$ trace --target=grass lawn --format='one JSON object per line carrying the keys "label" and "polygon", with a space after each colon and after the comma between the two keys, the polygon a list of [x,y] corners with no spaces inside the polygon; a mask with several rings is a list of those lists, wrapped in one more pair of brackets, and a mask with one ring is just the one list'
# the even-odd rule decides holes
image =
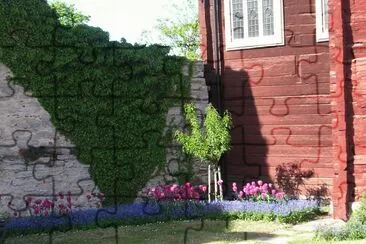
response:
{"label": "grass lawn", "polygon": [[52,243],[77,243],[83,244],[116,243],[116,235],[119,243],[183,243],[184,243],[185,233],[187,231],[186,239],[187,243],[262,243],[257,238],[267,238],[273,236],[272,232],[288,228],[287,226],[276,223],[260,222],[253,222],[238,220],[228,222],[222,221],[205,220],[202,230],[198,231],[193,229],[200,229],[201,225],[201,220],[193,220],[189,221],[176,221],[161,223],[148,224],[137,226],[123,226],[118,228],[116,233],[114,228],[88,230],[63,233],[59,232],[55,233],[51,236],[47,234],[37,235],[31,235],[7,238],[5,243],[50,243],[48,239],[52,238]]}
{"label": "grass lawn", "polygon": [[108,244],[123,243],[168,243],[166,244],[185,243],[186,236],[186,243],[246,243],[250,244],[259,243],[277,243],[304,244],[314,243],[323,244],[327,243],[348,244],[357,244],[366,243],[366,240],[354,241],[333,242],[327,241],[317,241],[312,239],[314,232],[294,230],[291,225],[288,225],[271,222],[235,220],[229,222],[217,220],[204,220],[202,230],[200,220],[188,220],[186,221],[173,221],[169,222],[148,224],[136,226],[123,226],[116,228],[94,229],[83,231],[57,232],[50,235],[46,234],[12,237],[6,238],[6,244],[13,243],[41,243],[56,243],[95,244],[104,243]]}

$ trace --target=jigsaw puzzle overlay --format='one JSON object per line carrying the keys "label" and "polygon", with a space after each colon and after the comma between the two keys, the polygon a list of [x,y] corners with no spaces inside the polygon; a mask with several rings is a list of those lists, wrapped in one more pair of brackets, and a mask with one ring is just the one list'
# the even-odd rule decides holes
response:
{"label": "jigsaw puzzle overlay", "polygon": [[[184,127],[181,106],[188,101],[194,101],[202,115],[208,99],[207,89],[203,77],[203,64],[183,68],[184,60],[167,56],[168,48],[159,46],[146,47],[108,41],[108,34],[97,28],[85,26],[67,27],[59,24],[55,15],[44,1],[38,0],[23,1],[1,1],[2,34],[0,39],[1,55],[1,121],[1,162],[2,172],[1,185],[2,213],[9,212],[17,217],[42,214],[47,215],[64,209],[59,202],[71,208],[90,208],[90,198],[102,191],[105,205],[142,200],[137,197],[145,187],[158,184],[185,182],[192,177],[192,166],[196,172],[196,182],[201,182],[199,167],[186,159],[170,138],[176,127]],[[94,218],[97,225],[105,229],[110,225],[99,222],[99,216],[115,216],[118,208],[96,211]],[[52,207],[48,212],[41,207],[40,200]],[[71,220],[66,218],[64,222],[68,225],[64,231],[71,228]],[[100,207],[98,200],[92,207]],[[57,229],[50,229],[50,236]]]}
{"label": "jigsaw puzzle overlay", "polygon": [[320,42],[316,40],[316,26],[315,1],[284,1],[284,46],[226,51],[225,46],[225,16],[221,12],[224,7],[222,0],[218,12],[220,23],[217,31],[212,23],[214,19],[213,1],[200,1],[200,22],[201,32],[208,34],[202,38],[201,50],[209,73],[214,74],[217,70],[215,48],[215,32],[224,34],[219,36],[220,52],[219,72],[221,76],[221,85],[219,90],[214,75],[206,75],[217,90],[223,92],[221,104],[232,112],[235,127],[233,131],[233,148],[227,155],[225,162],[228,182],[242,180],[246,181],[259,178],[270,180],[275,178],[277,165],[295,163],[304,169],[313,171],[313,176],[307,180],[303,193],[319,191],[325,186],[333,204],[334,217],[346,219],[349,212],[349,203],[357,199],[364,190],[364,132],[364,110],[362,81],[364,33],[357,27],[364,23],[359,17],[365,11],[360,1],[344,1],[328,0],[329,29],[329,42]]}
{"label": "jigsaw puzzle overlay", "polygon": [[[315,174],[307,181],[306,188],[315,188],[325,184],[334,204],[336,217],[345,218],[347,201],[364,191],[364,119],[363,50],[361,44],[351,48],[343,42],[352,43],[362,39],[362,31],[355,32],[348,20],[350,14],[359,14],[355,9],[356,3],[336,5],[337,1],[329,0],[330,40],[332,47],[326,42],[316,42],[314,2],[287,1],[285,17],[285,46],[232,51],[224,51],[224,37],[219,34],[221,85],[216,78],[214,30],[211,1],[199,0],[203,58],[205,65],[205,77],[210,89],[209,95],[204,84],[202,64],[196,65],[192,72],[189,68],[182,72],[183,60],[168,57],[166,48],[158,46],[147,47],[131,45],[127,43],[109,42],[107,33],[98,28],[82,26],[71,28],[59,25],[54,14],[42,0],[1,0],[0,5],[0,64],[0,127],[1,213],[8,212],[17,216],[36,215],[36,208],[31,208],[31,202],[46,198],[54,203],[60,199],[70,201],[78,208],[88,207],[89,194],[104,193],[106,205],[133,201],[146,204],[142,192],[146,188],[160,184],[180,183],[189,180],[202,183],[206,181],[205,171],[193,162],[193,170],[189,170],[191,165],[171,139],[171,134],[177,127],[184,127],[181,108],[184,103],[193,100],[199,108],[202,118],[207,99],[230,111],[233,117],[232,148],[223,161],[226,188],[234,181],[246,181],[254,179],[274,180],[276,166],[283,163],[298,163],[302,169],[311,169]],[[101,228],[115,227],[117,244],[119,237],[117,225],[101,221],[105,217],[118,217],[121,209],[114,207],[94,212],[95,224]],[[201,226],[190,226],[185,230],[184,242],[193,242],[189,235],[194,231],[202,231],[205,227],[205,219],[201,219]],[[54,220],[65,222],[63,231],[72,230],[72,220],[67,217]],[[145,214],[153,216],[161,210],[148,211],[146,206]],[[49,231],[51,244],[53,237],[54,227]],[[217,28],[223,31],[223,23]],[[343,104],[351,104],[346,109]]]}

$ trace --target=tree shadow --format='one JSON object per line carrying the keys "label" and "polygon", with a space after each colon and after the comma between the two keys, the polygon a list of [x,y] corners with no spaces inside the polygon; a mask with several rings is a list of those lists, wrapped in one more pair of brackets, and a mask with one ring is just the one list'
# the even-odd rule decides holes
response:
{"label": "tree shadow", "polygon": [[[278,235],[265,232],[268,230],[263,230],[263,232],[259,232],[254,230],[252,231],[230,231],[229,224],[230,220],[228,219],[220,221],[215,220],[201,219],[199,226],[191,227],[187,227],[184,232],[184,243],[190,243],[193,239],[197,241],[204,239],[205,243],[221,241],[235,241],[233,242],[242,241],[251,241],[259,240],[263,241],[270,240]],[[212,233],[216,233],[213,236]]]}
{"label": "tree shadow", "polygon": [[206,79],[206,83],[209,88],[209,101],[220,111],[228,110],[231,114],[233,123],[233,127],[231,132],[232,140],[231,150],[226,153],[222,158],[219,163],[222,169],[224,193],[226,198],[231,198],[231,186],[233,182],[241,183],[245,183],[252,180],[261,180],[273,182],[274,179],[269,178],[268,165],[266,165],[267,143],[262,135],[261,126],[258,116],[257,108],[255,99],[252,93],[252,86],[256,84],[251,81],[249,74],[244,68],[234,70],[230,67],[225,65],[225,60],[222,59],[224,53],[223,42],[223,25],[218,23],[223,23],[221,12],[222,8],[221,4],[217,4],[217,12],[214,11],[214,7],[210,5],[210,1],[200,0],[200,12],[204,14],[204,18],[200,18],[200,24],[206,35],[201,40],[201,46],[202,58],[205,62],[204,69],[204,74]]}
{"label": "tree shadow", "polygon": [[313,176],[314,172],[311,170],[303,170],[301,169],[299,164],[293,163],[291,164],[285,163],[282,164],[277,166],[276,169],[276,182],[280,189],[284,191],[288,196],[294,197],[299,196],[301,193],[301,187],[305,185],[305,180],[310,178]]}
{"label": "tree shadow", "polygon": [[223,162],[226,168],[226,174],[227,187],[231,186],[232,182],[236,182],[242,184],[255,180],[261,180],[274,183],[274,179],[270,177],[266,160],[268,149],[268,144],[262,135],[262,126],[259,118],[255,99],[252,94],[252,83],[247,71],[243,70],[237,71],[225,66],[222,76],[223,107],[231,113],[233,121],[233,126],[231,134],[232,138],[232,148],[226,155]]}

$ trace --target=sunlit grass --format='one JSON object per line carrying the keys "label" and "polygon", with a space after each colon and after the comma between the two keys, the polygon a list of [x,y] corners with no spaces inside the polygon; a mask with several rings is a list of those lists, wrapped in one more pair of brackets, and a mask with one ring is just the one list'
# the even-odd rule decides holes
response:
{"label": "sunlit grass", "polygon": [[134,226],[121,226],[116,229],[112,227],[104,229],[97,229],[82,231],[76,231],[64,233],[58,232],[51,235],[47,234],[35,235],[29,235],[25,236],[8,238],[5,243],[49,243],[49,239],[52,239],[52,243],[75,243],[81,244],[112,243],[116,243],[116,237],[119,243],[169,243],[167,244],[184,243],[185,238],[188,243],[262,243],[257,238],[268,237],[272,237],[272,233],[278,230],[289,228],[285,225],[276,223],[264,222],[257,222],[238,220],[228,222],[224,221],[204,220],[202,229],[200,231],[201,223],[200,219],[190,221],[176,221],[161,223],[157,223]]}

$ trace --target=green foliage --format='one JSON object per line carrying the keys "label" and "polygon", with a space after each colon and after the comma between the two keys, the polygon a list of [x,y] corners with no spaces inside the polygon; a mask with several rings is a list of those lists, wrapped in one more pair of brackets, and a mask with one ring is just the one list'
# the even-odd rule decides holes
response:
{"label": "green foliage", "polygon": [[12,82],[22,85],[27,93],[31,93],[49,113],[56,129],[69,138],[76,147],[78,160],[91,166],[90,171],[92,177],[102,192],[106,194],[106,204],[130,200],[144,186],[154,170],[165,163],[165,140],[170,139],[163,136],[166,111],[181,97],[185,97],[189,90],[189,82],[181,74],[182,65],[187,61],[181,58],[168,56],[169,48],[153,45],[148,47],[130,44],[125,42],[109,42],[108,33],[99,28],[82,25],[78,25],[72,28],[60,26],[54,12],[44,0],[13,0],[8,3],[0,1],[0,61],[9,67],[14,75]]}
{"label": "green foliage", "polygon": [[270,213],[266,214],[262,213],[246,212],[237,212],[221,213],[217,213],[207,214],[206,218],[211,219],[220,219],[224,220],[229,219],[234,220],[236,219],[252,221],[277,221],[280,223],[292,224],[296,224],[314,219],[314,217],[318,215],[317,209],[311,209],[307,210],[297,211],[284,216],[281,216]]}
{"label": "green foliage", "polygon": [[361,201],[360,199],[360,204],[359,208],[355,210],[351,218],[351,219],[355,219],[363,224],[365,224],[366,226],[366,194],[365,192],[362,196]]}
{"label": "green foliage", "polygon": [[183,56],[190,60],[198,60],[200,57],[200,53],[199,49],[200,45],[198,16],[198,5],[196,0],[176,0],[167,7],[170,16],[159,19],[155,28],[159,35],[158,40],[153,41],[153,31],[143,31],[141,38],[142,38],[141,42],[149,44],[156,42],[172,47],[172,53],[176,55]]}
{"label": "green foliage", "polygon": [[300,211],[292,212],[288,215],[282,216],[278,216],[278,220],[280,223],[295,224],[296,224],[307,221],[307,220],[314,219],[318,214],[319,216],[321,212],[316,208],[312,208],[314,209],[305,209]]}
{"label": "green foliage", "polygon": [[323,239],[328,241],[331,240],[353,240],[366,239],[366,194],[363,194],[361,199],[359,208],[354,211],[349,220],[345,226],[337,229],[331,228],[325,228],[318,230],[316,235],[317,239]]}
{"label": "green foliage", "polygon": [[178,23],[162,21],[159,23],[158,27],[164,37],[168,39],[168,43],[173,47],[178,48],[178,54],[182,55],[191,60],[199,60],[199,55],[197,50],[199,49],[199,32],[198,17],[197,19],[184,23]]}
{"label": "green foliage", "polygon": [[178,130],[175,134],[175,137],[178,142],[182,144],[184,152],[197,158],[202,161],[215,162],[219,160],[223,153],[230,149],[230,139],[231,117],[227,111],[221,117],[214,107],[210,103],[206,109],[206,114],[203,128],[201,128],[200,122],[194,104],[190,103],[184,105],[184,110],[187,121],[191,128],[191,133],[189,134]]}
{"label": "green foliage", "polygon": [[58,19],[61,24],[65,26],[69,26],[73,27],[80,24],[85,24],[90,20],[90,16],[85,15],[81,12],[75,9],[75,7],[76,6],[67,4],[59,0],[56,0],[50,4],[50,7],[55,10],[58,16]]}

